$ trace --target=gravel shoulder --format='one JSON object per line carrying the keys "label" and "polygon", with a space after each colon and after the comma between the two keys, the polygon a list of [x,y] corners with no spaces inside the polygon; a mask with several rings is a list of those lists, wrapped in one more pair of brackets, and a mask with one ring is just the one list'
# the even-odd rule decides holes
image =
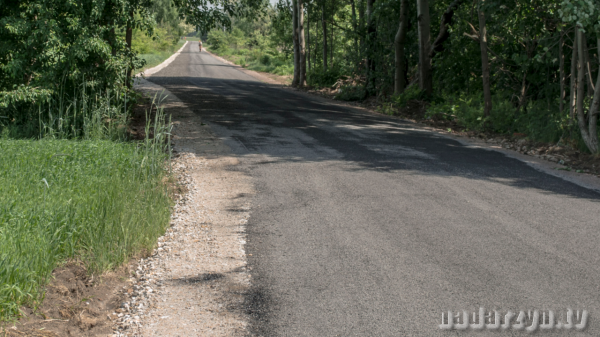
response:
{"label": "gravel shoulder", "polygon": [[176,202],[173,211],[171,225],[164,236],[159,238],[158,247],[151,256],[140,261],[131,287],[124,287],[121,291],[125,297],[121,307],[111,314],[115,319],[115,336],[233,336],[245,334],[246,322],[243,308],[245,295],[250,285],[250,276],[246,269],[245,242],[245,228],[251,209],[251,198],[254,192],[249,177],[236,170],[239,161],[207,125],[202,124],[201,118],[188,109],[179,99],[160,86],[139,78],[135,84],[136,89],[150,96],[159,95],[163,97],[162,105],[171,116],[174,124],[173,137],[176,155],[172,163],[173,173],[187,192]]}

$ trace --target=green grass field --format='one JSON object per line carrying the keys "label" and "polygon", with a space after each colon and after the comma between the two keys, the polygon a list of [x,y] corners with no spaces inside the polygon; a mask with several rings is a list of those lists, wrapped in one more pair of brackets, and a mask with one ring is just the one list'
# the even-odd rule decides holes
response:
{"label": "green grass field", "polygon": [[165,155],[156,151],[149,152],[140,144],[103,140],[14,140],[3,137],[0,141],[0,319],[6,319],[18,314],[19,307],[23,305],[35,306],[36,301],[42,298],[43,287],[53,269],[72,258],[82,259],[91,271],[100,272],[122,264],[135,253],[151,248],[169,224],[170,200],[166,192],[164,163]]}

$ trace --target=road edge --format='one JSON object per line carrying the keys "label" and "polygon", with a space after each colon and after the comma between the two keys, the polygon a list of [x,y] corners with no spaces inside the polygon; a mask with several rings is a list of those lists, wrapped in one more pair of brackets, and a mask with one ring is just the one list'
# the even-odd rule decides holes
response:
{"label": "road edge", "polygon": [[146,76],[150,76],[158,72],[168,66],[182,51],[187,45],[190,41],[186,41],[182,47],[176,52],[160,64],[152,68],[148,69],[145,70],[136,74],[135,75],[136,79],[138,77],[145,78]]}

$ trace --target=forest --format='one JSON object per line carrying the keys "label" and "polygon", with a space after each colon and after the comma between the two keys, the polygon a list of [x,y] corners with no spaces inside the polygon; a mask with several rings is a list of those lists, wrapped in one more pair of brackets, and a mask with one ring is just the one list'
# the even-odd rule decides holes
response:
{"label": "forest", "polygon": [[413,101],[426,102],[426,117],[453,120],[466,130],[480,130],[507,135],[524,134],[531,140],[568,145],[585,152],[598,153],[598,106],[600,102],[599,52],[600,2],[572,0],[457,0],[439,1],[417,0],[322,0],[318,1],[280,0],[276,4],[268,6],[258,14],[233,18],[230,26],[223,24],[207,32],[207,41],[217,53],[230,56],[238,63],[256,70],[291,75],[292,85],[299,87],[321,87],[334,86],[338,88],[336,98],[343,100],[363,100],[375,97],[389,114]]}
{"label": "forest", "polygon": [[59,95],[64,103],[83,88],[101,96],[123,94],[130,89],[131,75],[151,58],[139,56],[147,52],[146,42],[156,40],[157,33],[168,29],[173,41],[183,34],[180,24],[184,22],[197,30],[215,52],[231,56],[235,62],[257,70],[292,76],[291,85],[298,87],[337,87],[337,99],[361,101],[375,97],[383,110],[392,113],[413,101],[425,102],[427,118],[452,120],[466,130],[481,130],[503,134],[525,134],[530,140],[559,143],[590,153],[598,153],[599,63],[600,0],[456,0],[440,1],[418,0],[279,0],[276,4],[260,0],[223,1],[219,0],[117,0],[73,2],[39,0],[15,3],[4,0],[0,8],[0,103],[1,115],[19,125],[29,124],[30,133],[39,128],[41,104],[56,104]]}

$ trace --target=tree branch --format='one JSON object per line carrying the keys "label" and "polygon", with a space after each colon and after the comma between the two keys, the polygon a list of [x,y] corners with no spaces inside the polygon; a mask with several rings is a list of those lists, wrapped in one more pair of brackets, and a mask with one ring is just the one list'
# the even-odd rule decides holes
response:
{"label": "tree branch", "polygon": [[440,53],[444,51],[443,43],[450,37],[449,28],[452,24],[452,20],[455,10],[466,0],[454,0],[448,7],[444,13],[442,14],[440,26],[440,31],[437,37],[431,46],[431,49],[429,53],[429,57],[432,58],[438,53]]}

